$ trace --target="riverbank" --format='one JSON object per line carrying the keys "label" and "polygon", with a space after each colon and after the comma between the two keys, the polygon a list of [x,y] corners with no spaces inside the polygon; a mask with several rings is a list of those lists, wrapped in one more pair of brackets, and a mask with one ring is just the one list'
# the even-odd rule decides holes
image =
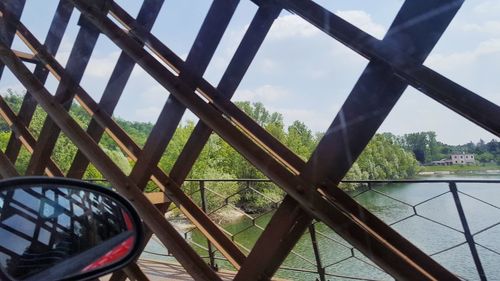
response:
{"label": "riverbank", "polygon": [[462,170],[460,171],[423,171],[418,173],[418,176],[422,176],[443,175],[450,175],[454,174],[467,175],[500,175],[500,170],[472,170],[470,171]]}
{"label": "riverbank", "polygon": [[500,166],[496,165],[475,166],[463,165],[454,165],[450,166],[422,166],[421,171],[417,174],[420,176],[438,175],[459,174],[466,174],[489,175],[500,174]]}
{"label": "riverbank", "polygon": [[[237,210],[233,208],[229,207],[225,207],[209,215],[210,219],[220,225],[230,224],[235,223],[241,220],[245,215],[243,210]],[[165,216],[180,233],[184,233],[194,228],[196,226],[181,213],[176,210],[168,212]]]}

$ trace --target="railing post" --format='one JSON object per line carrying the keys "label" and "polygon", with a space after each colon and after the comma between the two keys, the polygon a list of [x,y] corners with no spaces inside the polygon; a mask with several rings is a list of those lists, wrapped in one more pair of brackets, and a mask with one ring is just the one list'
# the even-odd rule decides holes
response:
{"label": "railing post", "polygon": [[[206,205],[205,188],[205,181],[200,179],[199,184],[200,195],[201,201],[201,205],[202,209],[206,214],[207,209]],[[207,237],[207,247],[209,259],[210,266],[214,269],[217,269],[217,265],[215,263],[214,252],[213,252],[211,243],[209,239]]]}
{"label": "railing post", "polygon": [[316,261],[317,269],[320,279],[320,281],[326,281],[325,272],[324,268],[323,268],[317,243],[317,241],[315,227],[314,223],[309,224],[309,230],[313,249]]}
{"label": "railing post", "polygon": [[455,203],[461,222],[464,232],[465,237],[470,249],[477,271],[481,280],[487,280],[486,276],[479,257],[475,244],[473,236],[470,231],[461,202],[459,196],[456,184],[455,182],[449,182],[449,187],[454,199]]}

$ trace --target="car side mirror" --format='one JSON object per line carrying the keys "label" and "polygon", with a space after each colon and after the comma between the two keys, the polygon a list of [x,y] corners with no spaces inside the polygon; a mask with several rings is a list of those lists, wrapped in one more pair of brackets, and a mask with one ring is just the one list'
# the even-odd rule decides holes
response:
{"label": "car side mirror", "polygon": [[100,276],[123,267],[135,259],[139,253],[143,235],[142,224],[137,213],[128,201],[110,189],[81,181],[60,178],[28,177],[0,181],[0,280],[86,280]]}

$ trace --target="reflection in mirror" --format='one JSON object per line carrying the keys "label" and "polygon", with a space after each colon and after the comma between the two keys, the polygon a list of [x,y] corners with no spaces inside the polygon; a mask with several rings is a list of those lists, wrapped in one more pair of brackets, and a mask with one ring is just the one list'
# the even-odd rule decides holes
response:
{"label": "reflection in mirror", "polygon": [[134,244],[135,233],[130,214],[124,206],[119,202],[107,195],[96,191],[68,186],[41,184],[4,189],[0,191],[0,264],[2,271],[15,280],[56,280],[95,270],[111,264],[117,263],[129,254]]}

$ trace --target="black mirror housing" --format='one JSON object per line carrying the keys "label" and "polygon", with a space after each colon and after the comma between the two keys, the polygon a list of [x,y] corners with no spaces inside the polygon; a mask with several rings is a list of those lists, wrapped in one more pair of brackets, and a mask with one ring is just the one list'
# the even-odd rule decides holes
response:
{"label": "black mirror housing", "polygon": [[138,256],[143,239],[142,223],[137,213],[130,203],[111,189],[82,181],[63,178],[33,177],[21,177],[0,181],[0,280],[7,280],[73,280],[86,280],[98,277],[126,266]]}

